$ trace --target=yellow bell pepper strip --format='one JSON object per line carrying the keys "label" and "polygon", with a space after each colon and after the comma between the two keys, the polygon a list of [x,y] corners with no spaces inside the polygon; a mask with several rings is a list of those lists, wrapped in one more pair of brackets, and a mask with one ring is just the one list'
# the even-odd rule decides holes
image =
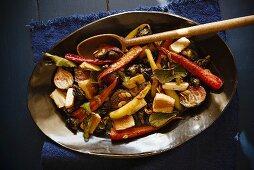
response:
{"label": "yellow bell pepper strip", "polygon": [[150,78],[152,79],[151,94],[152,95],[150,96],[155,97],[155,95],[157,91],[157,89],[159,85],[159,81],[154,77]]}
{"label": "yellow bell pepper strip", "polygon": [[118,82],[118,78],[116,78],[112,83],[112,84],[107,87],[107,88],[102,91],[102,93],[96,96],[91,99],[90,99],[89,103],[90,101],[90,107],[91,111],[94,111],[98,109],[105,101],[110,95],[113,90],[116,86]]}
{"label": "yellow bell pepper strip", "polygon": [[102,78],[103,78],[107,75],[111,73],[120,69],[129,63],[133,60],[138,57],[138,55],[142,52],[142,48],[139,46],[135,46],[133,47],[124,55],[114,63],[112,64],[101,73],[99,74],[98,79],[98,83],[100,87],[102,82]]}
{"label": "yellow bell pepper strip", "polygon": [[72,61],[78,64],[80,64],[84,62],[86,62],[97,65],[101,65],[110,64],[116,61],[114,60],[103,60],[97,59],[90,57],[85,56],[81,56],[73,54],[68,53],[66,54],[65,55],[65,59],[70,60],[68,61]]}
{"label": "yellow bell pepper strip", "polygon": [[151,88],[151,84],[148,84],[138,95],[126,104],[120,108],[116,110],[109,113],[110,118],[113,119],[118,119],[123,117],[127,115],[131,115],[135,113],[147,104],[145,100],[144,99],[147,94]]}
{"label": "yellow bell pepper strip", "polygon": [[157,65],[156,65],[154,60],[153,57],[153,56],[150,49],[145,49],[146,54],[150,65],[152,70],[153,71],[157,69]]}
{"label": "yellow bell pepper strip", "polygon": [[174,107],[179,111],[183,111],[184,107],[180,104],[180,97],[179,96],[174,90],[164,89],[165,94],[175,99],[175,103]]}
{"label": "yellow bell pepper strip", "polygon": [[161,51],[174,61],[179,64],[187,70],[192,74],[198,78],[207,85],[214,90],[219,90],[223,85],[223,81],[218,77],[205,69],[202,68],[193,62],[182,56],[178,54],[171,52],[166,49],[162,47],[161,46],[160,51]]}
{"label": "yellow bell pepper strip", "polygon": [[144,29],[146,26],[150,28],[151,27],[147,24],[143,24],[137,27],[128,34],[125,38],[126,39],[130,39],[136,37],[136,36],[138,33],[138,31]]}

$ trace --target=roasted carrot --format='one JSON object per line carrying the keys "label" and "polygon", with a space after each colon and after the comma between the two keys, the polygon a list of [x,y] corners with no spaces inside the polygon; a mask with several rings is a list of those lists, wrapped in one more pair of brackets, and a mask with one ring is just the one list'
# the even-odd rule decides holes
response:
{"label": "roasted carrot", "polygon": [[161,46],[160,51],[161,51],[174,61],[179,64],[187,70],[192,74],[197,77],[203,82],[207,85],[214,90],[218,90],[222,87],[223,83],[223,82],[220,78],[213,74],[209,71],[202,68],[193,62],[182,56],[178,54],[171,52],[166,49],[162,47]]}
{"label": "roasted carrot", "polygon": [[80,124],[87,116],[87,115],[86,111],[82,108],[81,107],[79,108],[73,112],[71,114],[72,117],[76,118],[79,122]]}
{"label": "roasted carrot", "polygon": [[[168,49],[171,44],[172,44],[173,40],[171,39],[167,39],[166,41],[165,39],[165,43],[164,41],[161,47],[163,47],[167,49]],[[156,64],[159,65],[160,65],[162,59],[163,53],[161,52],[159,52],[159,55],[156,61]]]}
{"label": "roasted carrot", "polygon": [[91,111],[94,111],[98,109],[105,101],[110,95],[113,90],[116,86],[118,81],[118,78],[116,78],[112,83],[112,84],[107,87],[107,88],[102,91],[102,93],[96,96],[91,99],[90,99],[89,103],[90,101],[90,107]]}
{"label": "roasted carrot", "polygon": [[158,128],[151,126],[142,126],[138,127],[133,127],[123,130],[116,130],[113,128],[111,128],[110,134],[111,140],[119,140],[132,138],[143,135],[147,134],[154,131],[158,129]]}
{"label": "roasted carrot", "polygon": [[132,127],[127,129],[121,130],[116,130],[113,128],[111,128],[110,135],[111,140],[115,140],[114,141],[126,139],[133,138],[144,135],[148,134],[157,130],[167,125],[173,121],[175,120],[179,120],[184,119],[181,117],[175,117],[171,119],[163,125],[159,127],[155,127],[150,125],[136,127]]}
{"label": "roasted carrot", "polygon": [[118,70],[126,65],[136,58],[142,51],[142,48],[140,46],[136,46],[132,48],[124,55],[114,63],[112,64],[101,73],[99,74],[98,78],[98,82],[101,87],[101,82],[102,78],[103,78],[107,75],[117,70]]}

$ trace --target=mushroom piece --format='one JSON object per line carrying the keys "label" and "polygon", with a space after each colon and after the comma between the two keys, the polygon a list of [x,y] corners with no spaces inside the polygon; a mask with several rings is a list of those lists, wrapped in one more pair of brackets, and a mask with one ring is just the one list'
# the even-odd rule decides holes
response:
{"label": "mushroom piece", "polygon": [[93,56],[98,59],[108,59],[115,60],[120,58],[123,54],[123,52],[117,47],[112,46],[108,45],[102,45],[100,48],[93,53]]}
{"label": "mushroom piece", "polygon": [[111,96],[109,103],[110,101],[111,106],[113,109],[117,109],[123,106],[131,100],[132,96],[127,90],[120,89],[118,90],[117,91],[113,93],[112,98]]}

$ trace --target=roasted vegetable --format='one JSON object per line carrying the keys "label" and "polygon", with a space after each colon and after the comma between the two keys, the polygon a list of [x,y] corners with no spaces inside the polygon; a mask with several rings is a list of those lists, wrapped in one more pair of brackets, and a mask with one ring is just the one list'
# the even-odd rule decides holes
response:
{"label": "roasted vegetable", "polygon": [[115,79],[112,84],[102,91],[102,93],[94,97],[89,101],[90,103],[90,107],[92,111],[94,111],[98,109],[105,101],[109,96],[113,90],[116,86],[118,81],[118,79]]}
{"label": "roasted vegetable", "polygon": [[102,69],[100,67],[91,63],[89,63],[85,61],[81,63],[80,66],[82,68],[85,70],[94,71],[99,71]]}
{"label": "roasted vegetable", "polygon": [[169,49],[176,53],[180,53],[182,51],[187,47],[189,46],[191,42],[187,38],[183,37],[177,40],[169,46]]}
{"label": "roasted vegetable", "polygon": [[132,99],[132,95],[126,90],[122,89],[118,89],[118,90],[114,92],[110,99],[110,101],[109,101],[111,106],[113,109],[117,109],[123,106],[127,103]]}
{"label": "roasted vegetable", "polygon": [[174,120],[180,120],[184,118],[180,117],[175,117],[171,119],[170,119],[165,123],[161,126],[160,127],[156,127],[149,125],[145,126],[133,127],[123,130],[118,130],[118,131],[113,128],[111,128],[110,135],[111,140],[114,141],[122,140],[127,139],[133,138],[144,135],[148,134],[157,130],[163,127],[168,124]]}
{"label": "roasted vegetable", "polygon": [[110,64],[116,61],[114,60],[101,60],[93,58],[86,56],[81,56],[73,54],[68,53],[68,54],[65,55],[65,59],[70,60],[68,61],[72,61],[78,64],[80,64],[84,62],[86,62],[97,65],[101,65]]}
{"label": "roasted vegetable", "polygon": [[132,48],[124,55],[118,60],[114,63],[112,64],[106,69],[98,76],[98,82],[101,87],[101,82],[102,78],[103,78],[107,75],[113,72],[118,70],[126,65],[136,58],[142,51],[142,48],[140,46],[136,46]]}
{"label": "roasted vegetable", "polygon": [[132,115],[128,115],[126,116],[125,116],[119,119],[114,119],[113,121],[113,125],[114,129],[118,130],[122,130],[135,126],[135,122],[133,117]]}
{"label": "roasted vegetable", "polygon": [[65,70],[61,67],[58,67],[57,72],[55,74],[54,79],[54,83],[57,88],[62,89],[67,89],[72,86],[73,82],[74,82],[73,77],[71,73]]}
{"label": "roasted vegetable", "polygon": [[80,67],[76,67],[74,70],[74,81],[78,83],[80,81],[86,80],[90,78],[90,74],[91,72],[87,70],[85,70]]}
{"label": "roasted vegetable", "polygon": [[146,67],[142,64],[134,64],[130,66],[126,69],[126,74],[132,77],[133,76],[134,76],[141,73],[142,68]]}
{"label": "roasted vegetable", "polygon": [[163,52],[170,58],[181,65],[186,69],[192,74],[197,77],[203,82],[213,89],[214,90],[218,90],[222,87],[223,83],[223,82],[220,78],[208,71],[202,68],[196,64],[178,54],[174,53],[173,53],[169,51],[164,48],[160,48],[161,51]]}
{"label": "roasted vegetable", "polygon": [[98,59],[105,59],[116,60],[120,58],[121,56],[122,58],[123,52],[117,47],[116,47],[108,45],[102,45],[100,48],[93,53],[93,56]]}
{"label": "roasted vegetable", "polygon": [[50,96],[54,101],[58,108],[61,108],[65,106],[65,98],[66,94],[62,91],[59,89],[55,89],[50,95]]}
{"label": "roasted vegetable", "polygon": [[67,90],[65,102],[65,107],[68,108],[72,107],[74,104],[74,92],[73,88],[70,88]]}
{"label": "roasted vegetable", "polygon": [[140,84],[144,83],[146,81],[143,75],[141,74],[139,74],[131,78],[126,82],[123,82],[123,84],[126,88],[131,89],[135,87]]}
{"label": "roasted vegetable", "polygon": [[125,38],[128,39],[136,37],[139,37],[147,35],[152,34],[151,27],[147,24],[143,24],[139,26],[130,32]]}
{"label": "roasted vegetable", "polygon": [[80,123],[90,114],[86,112],[85,109],[84,109],[80,107],[81,108],[79,108],[70,114],[71,116],[71,117],[75,118],[78,122],[79,123]]}
{"label": "roasted vegetable", "polygon": [[150,65],[152,70],[153,71],[157,69],[157,66],[155,62],[152,54],[150,50],[148,49],[145,50],[145,51]]}
{"label": "roasted vegetable", "polygon": [[206,97],[206,93],[205,89],[201,86],[196,87],[190,86],[188,89],[180,93],[180,103],[184,106],[188,108],[193,107],[195,107],[199,105],[204,101]]}
{"label": "roasted vegetable", "polygon": [[47,57],[51,59],[55,62],[56,66],[60,66],[71,67],[76,67],[76,64],[71,61],[68,60],[64,58],[60,57],[56,55],[48,54],[50,53],[46,53],[45,52],[44,57]]}
{"label": "roasted vegetable", "polygon": [[149,91],[151,87],[151,84],[150,84],[146,86],[144,90],[141,91],[138,95],[125,105],[122,107],[116,110],[109,113],[111,119],[118,119],[123,117],[127,115],[131,115],[135,113],[140,109],[144,107],[147,103],[144,99],[144,98],[147,94]]}
{"label": "roasted vegetable", "polygon": [[78,82],[79,87],[83,90],[86,98],[89,99],[93,98],[97,93],[97,89],[96,84],[92,83],[91,79],[86,79],[88,80],[83,80]]}
{"label": "roasted vegetable", "polygon": [[77,133],[79,122],[77,119],[71,117],[67,119],[66,121],[66,125],[75,135]]}
{"label": "roasted vegetable", "polygon": [[164,83],[162,86],[163,89],[173,90],[182,91],[186,90],[188,88],[189,84],[188,82],[176,83],[178,82],[167,82],[169,83]]}
{"label": "roasted vegetable", "polygon": [[153,112],[156,112],[169,113],[173,112],[175,101],[176,100],[171,97],[162,93],[156,93],[155,98],[154,96],[153,107]]}
{"label": "roasted vegetable", "polygon": [[180,97],[179,96],[174,90],[164,89],[165,94],[173,98],[174,100],[175,98],[175,105],[174,103],[175,108],[179,111],[183,111],[184,107],[180,104]]}
{"label": "roasted vegetable", "polygon": [[[106,44],[100,44],[91,56],[81,56],[73,54],[66,54],[64,58],[45,53],[45,57],[51,58],[58,65],[54,78],[55,89],[50,95],[57,107],[61,109],[66,122],[66,126],[75,134],[79,130],[83,130],[83,135],[86,142],[91,135],[101,135],[106,136],[111,127],[110,136],[112,140],[120,140],[144,135],[155,131],[167,125],[174,120],[184,119],[178,115],[187,115],[182,113],[189,108],[198,106],[206,99],[206,91],[202,86],[206,84],[214,90],[218,90],[222,87],[223,83],[221,79],[211,73],[209,69],[210,63],[210,56],[203,58],[200,57],[195,44],[186,38],[181,38],[176,40],[168,39],[165,41],[152,42],[141,47],[135,46],[127,49],[123,52],[117,47]],[[147,24],[143,24],[131,32],[126,38],[132,38],[146,35],[151,33],[151,27]]]}

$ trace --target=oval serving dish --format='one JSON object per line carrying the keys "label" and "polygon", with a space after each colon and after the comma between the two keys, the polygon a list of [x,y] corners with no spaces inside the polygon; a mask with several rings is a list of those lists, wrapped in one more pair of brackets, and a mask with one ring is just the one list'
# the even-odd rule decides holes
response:
{"label": "oval serving dish", "polygon": [[[212,56],[213,71],[224,81],[224,85],[220,91],[216,92],[210,91],[206,100],[202,105],[195,109],[193,109],[186,115],[185,119],[177,122],[154,133],[135,139],[118,142],[111,142],[110,138],[93,136],[89,140],[89,142],[84,142],[83,133],[79,131],[76,136],[66,127],[64,122],[53,101],[49,96],[54,89],[54,85],[52,80],[56,69],[56,65],[49,65],[47,61],[43,59],[36,65],[30,79],[28,93],[28,107],[35,122],[44,134],[62,146],[78,152],[111,157],[137,157],[157,154],[176,147],[191,139],[206,129],[221,115],[231,100],[235,92],[237,84],[237,73],[234,59],[229,49],[222,39],[216,34],[208,34],[210,35],[199,36],[191,38],[204,54]],[[146,23],[150,25],[154,33],[198,24],[185,18],[167,13],[159,12],[144,12],[136,11],[117,14],[106,17],[85,26],[72,33],[49,50],[49,53],[62,56],[66,53],[76,53],[76,47],[78,43],[87,38],[99,34],[112,33],[124,36],[131,30],[141,24]],[[224,66],[227,62],[227,67]]]}

